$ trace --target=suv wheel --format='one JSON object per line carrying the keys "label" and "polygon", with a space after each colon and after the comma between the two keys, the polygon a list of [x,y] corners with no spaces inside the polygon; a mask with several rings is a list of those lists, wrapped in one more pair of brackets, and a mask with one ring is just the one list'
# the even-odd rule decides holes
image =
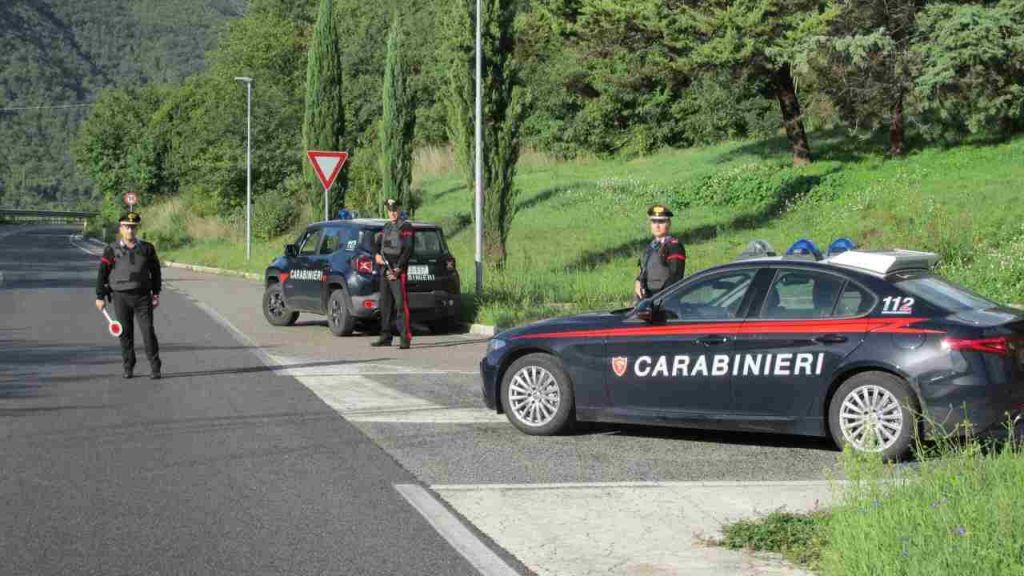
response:
{"label": "suv wheel", "polygon": [[353,333],[355,325],[355,320],[350,309],[350,301],[344,289],[337,289],[332,292],[328,301],[327,310],[328,327],[334,336],[348,336]]}
{"label": "suv wheel", "polygon": [[263,311],[265,318],[271,325],[278,326],[289,326],[295,323],[299,315],[298,311],[290,311],[287,307],[284,300],[282,287],[278,282],[267,286],[264,293],[263,300]]}
{"label": "suv wheel", "polygon": [[501,394],[504,410],[510,422],[522,432],[532,435],[556,435],[568,431],[574,421],[574,396],[569,377],[557,359],[548,354],[534,353],[516,360],[506,371],[502,379]]}
{"label": "suv wheel", "polygon": [[849,445],[857,451],[880,453],[886,460],[898,460],[907,456],[913,443],[918,423],[918,407],[915,396],[903,380],[889,373],[874,371],[857,374],[850,378],[837,389],[830,403],[828,418],[831,435],[839,447]]}

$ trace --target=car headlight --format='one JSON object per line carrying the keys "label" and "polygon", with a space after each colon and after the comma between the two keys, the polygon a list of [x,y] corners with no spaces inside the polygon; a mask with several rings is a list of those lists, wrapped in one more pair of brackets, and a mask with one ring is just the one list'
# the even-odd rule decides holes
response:
{"label": "car headlight", "polygon": [[493,338],[488,342],[487,353],[489,354],[496,351],[500,350],[507,345],[507,341],[497,338]]}

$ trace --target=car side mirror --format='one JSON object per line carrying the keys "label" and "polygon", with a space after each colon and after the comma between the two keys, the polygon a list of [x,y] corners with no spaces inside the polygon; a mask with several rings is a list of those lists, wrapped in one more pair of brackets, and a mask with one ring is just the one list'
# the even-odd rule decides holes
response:
{"label": "car side mirror", "polygon": [[293,257],[297,256],[298,252],[298,247],[294,244],[287,244],[285,247],[285,255],[289,257]]}
{"label": "car side mirror", "polygon": [[634,311],[634,315],[640,320],[644,322],[651,323],[656,320],[658,313],[658,306],[653,300],[645,299],[638,303]]}

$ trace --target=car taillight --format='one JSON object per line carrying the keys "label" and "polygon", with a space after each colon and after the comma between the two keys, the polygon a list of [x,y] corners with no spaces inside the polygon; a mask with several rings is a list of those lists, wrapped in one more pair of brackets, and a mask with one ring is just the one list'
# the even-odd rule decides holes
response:
{"label": "car taillight", "polygon": [[288,279],[290,275],[288,272],[280,272],[279,275],[279,280],[281,283],[285,283]]}
{"label": "car taillight", "polygon": [[452,272],[456,270],[456,261],[453,257],[449,257],[446,261],[446,267],[447,271]]}
{"label": "car taillight", "polygon": [[357,273],[369,275],[373,273],[373,261],[370,257],[363,256],[353,258],[352,262],[352,266],[356,271]]}
{"label": "car taillight", "polygon": [[965,351],[972,351],[997,354],[1002,355],[1008,355],[1011,351],[1012,339],[1005,337],[993,337],[991,338],[963,339],[957,338],[945,338],[942,342],[943,347],[948,350]]}

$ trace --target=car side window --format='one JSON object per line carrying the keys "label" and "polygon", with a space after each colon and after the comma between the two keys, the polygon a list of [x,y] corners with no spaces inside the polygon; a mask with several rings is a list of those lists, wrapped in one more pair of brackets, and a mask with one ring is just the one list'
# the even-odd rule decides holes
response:
{"label": "car side window", "polygon": [[743,300],[755,275],[754,270],[744,270],[715,276],[685,287],[671,294],[660,302],[666,320],[711,320],[736,318]]}
{"label": "car side window", "polygon": [[316,255],[320,240],[323,234],[323,230],[318,228],[307,233],[307,234],[299,250],[299,255]]}
{"label": "car side window", "polygon": [[353,241],[350,245],[349,241],[357,236],[358,232],[349,227],[339,227],[337,228],[331,228],[326,230],[323,242],[320,248],[319,253],[323,255],[331,254],[340,249],[353,251],[355,244]]}
{"label": "car side window", "polygon": [[850,282],[848,282],[841,295],[832,316],[839,317],[860,316],[868,313],[873,308],[875,301],[874,296],[862,288]]}
{"label": "car side window", "polygon": [[759,317],[765,319],[810,319],[830,317],[846,280],[833,275],[801,270],[782,270],[776,276],[765,297]]}

